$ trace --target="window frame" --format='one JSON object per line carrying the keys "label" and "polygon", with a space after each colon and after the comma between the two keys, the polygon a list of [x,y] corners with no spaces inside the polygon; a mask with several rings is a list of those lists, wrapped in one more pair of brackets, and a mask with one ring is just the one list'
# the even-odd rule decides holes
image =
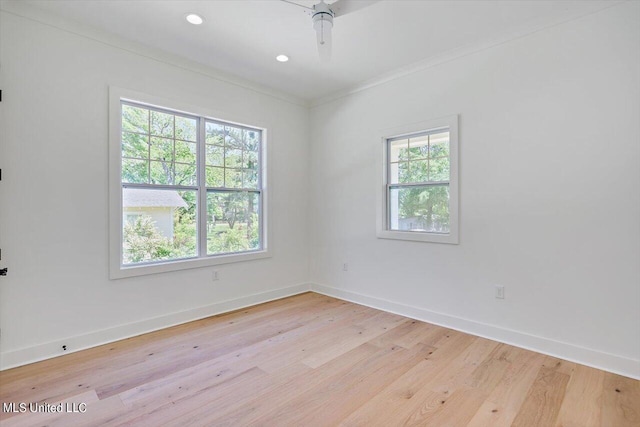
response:
{"label": "window frame", "polygon": [[[409,124],[381,131],[380,135],[381,147],[377,147],[378,164],[382,166],[378,181],[377,190],[377,238],[451,244],[459,244],[459,161],[458,114],[417,123]],[[389,224],[391,207],[389,197],[391,185],[390,181],[390,146],[392,141],[413,136],[431,133],[436,130],[441,130],[448,127],[449,133],[449,160],[450,166],[449,189],[449,233],[421,231],[411,231],[391,230]]]}
{"label": "window frame", "polygon": [[[177,101],[117,87],[111,86],[109,91],[109,279],[117,279],[232,263],[266,258],[271,256],[272,250],[270,237],[268,191],[267,181],[269,174],[268,152],[269,148],[267,127],[261,124],[248,125],[245,121],[219,112]],[[261,249],[234,253],[207,255],[205,246],[202,253],[202,245],[206,240],[206,215],[199,215],[203,208],[199,208],[197,218],[198,231],[197,238],[201,253],[195,257],[127,265],[122,265],[123,253],[122,241],[123,235],[123,209],[122,192],[123,184],[121,180],[122,164],[121,138],[122,132],[122,104],[128,102],[163,111],[198,118],[199,131],[203,130],[206,121],[259,130],[261,134],[259,161],[258,191],[260,192],[260,211]],[[204,160],[205,152],[204,141],[197,141],[198,182],[196,186],[198,193],[198,207],[204,202],[206,207],[207,187],[204,177]]]}

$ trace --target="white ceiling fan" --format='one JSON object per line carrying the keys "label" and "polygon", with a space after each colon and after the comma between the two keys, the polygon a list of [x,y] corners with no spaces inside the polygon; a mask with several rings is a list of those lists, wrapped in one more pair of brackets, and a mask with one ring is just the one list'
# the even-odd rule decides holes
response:
{"label": "white ceiling fan", "polygon": [[311,8],[290,0],[281,0],[285,2],[304,8],[306,13],[312,17],[313,25],[316,32],[318,50],[321,61],[326,62],[331,58],[332,42],[331,33],[334,18],[336,18],[371,5],[380,0],[338,0],[328,4],[322,0]]}

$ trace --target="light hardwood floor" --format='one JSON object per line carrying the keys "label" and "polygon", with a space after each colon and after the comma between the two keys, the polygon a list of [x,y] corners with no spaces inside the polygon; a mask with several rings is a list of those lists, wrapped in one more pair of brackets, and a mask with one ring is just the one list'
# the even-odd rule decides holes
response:
{"label": "light hardwood floor", "polygon": [[0,413],[1,426],[306,426],[520,426],[609,427],[640,426],[640,382],[548,356],[313,293],[308,293],[194,322],[34,364],[0,372],[0,401],[9,402],[87,403],[86,413]]}

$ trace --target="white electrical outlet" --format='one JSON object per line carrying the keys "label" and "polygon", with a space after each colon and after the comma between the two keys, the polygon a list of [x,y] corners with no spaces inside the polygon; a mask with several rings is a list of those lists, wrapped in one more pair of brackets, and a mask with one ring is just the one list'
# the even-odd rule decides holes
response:
{"label": "white electrical outlet", "polygon": [[343,271],[348,271],[348,263],[343,263]]}
{"label": "white electrical outlet", "polygon": [[212,274],[212,281],[216,281],[220,279],[219,278],[218,271],[213,271]]}
{"label": "white electrical outlet", "polygon": [[505,287],[501,285],[496,285],[495,288],[495,298],[498,299],[504,299],[505,297]]}

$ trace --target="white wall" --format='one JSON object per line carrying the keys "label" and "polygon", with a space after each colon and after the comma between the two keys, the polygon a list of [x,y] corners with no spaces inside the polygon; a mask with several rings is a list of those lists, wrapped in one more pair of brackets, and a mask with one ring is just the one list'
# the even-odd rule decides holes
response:
{"label": "white wall", "polygon": [[[313,108],[311,114],[311,221],[312,227],[311,278],[317,290],[631,375],[640,376],[640,44],[640,2],[631,2],[418,72]],[[382,130],[452,114],[460,114],[460,245],[452,245],[376,239],[376,182],[381,166],[376,162]],[[494,300],[494,284],[506,285],[506,299]],[[349,271],[342,271],[342,262],[348,262]]]}
{"label": "white wall", "polygon": [[[1,267],[9,267],[9,276],[0,279],[1,364],[6,367],[61,353],[60,346],[67,343],[69,351],[225,310],[306,289],[308,270],[306,213],[307,208],[308,108],[187,69],[189,62],[172,65],[154,58],[154,52],[144,56],[3,11],[0,17],[2,112],[0,143],[0,219]],[[270,194],[273,256],[269,259],[218,266],[220,281],[212,282],[212,268],[193,269],[172,273],[109,281],[108,272],[108,89],[110,85],[139,91],[220,112],[219,116],[268,127],[271,147]]]}

